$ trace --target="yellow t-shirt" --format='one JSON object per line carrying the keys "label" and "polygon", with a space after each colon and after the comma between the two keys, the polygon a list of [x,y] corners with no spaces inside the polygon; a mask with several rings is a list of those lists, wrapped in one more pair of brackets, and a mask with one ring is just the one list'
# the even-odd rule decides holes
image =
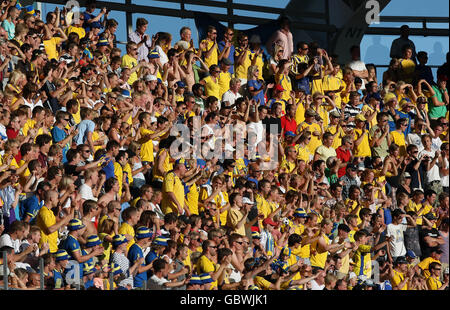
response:
{"label": "yellow t-shirt", "polygon": [[[325,268],[325,264],[327,259],[328,254],[328,250],[321,253],[318,252],[318,241],[315,241],[311,246],[311,252],[312,250],[311,259],[311,266],[316,267]],[[327,246],[330,242],[329,238],[324,234],[322,236],[324,239]]]}
{"label": "yellow t-shirt", "polygon": [[[339,131],[339,132],[334,138],[332,145],[333,148],[336,149],[342,144],[342,138],[346,135],[343,129],[340,126]],[[328,126],[325,130],[325,132],[329,132],[334,135],[336,133],[337,129],[337,125],[328,125]]]}
{"label": "yellow t-shirt", "polygon": [[230,72],[220,72],[218,80],[219,88],[219,95],[218,99],[221,100],[224,93],[228,91],[230,88],[230,84],[229,84],[232,77]]}
{"label": "yellow t-shirt", "polygon": [[240,210],[232,208],[233,209],[230,209],[227,215],[226,224],[226,226],[230,228],[230,232],[238,234],[242,236],[245,236],[245,229],[244,225],[238,228],[236,226],[242,219],[244,215],[242,213]]}
{"label": "yellow t-shirt", "polygon": [[188,193],[186,196],[185,202],[188,207],[191,214],[195,214],[198,215],[199,213],[198,206],[199,196],[199,192],[196,184],[195,183],[191,185]]}
{"label": "yellow t-shirt", "polygon": [[442,282],[434,277],[428,277],[426,281],[426,283],[428,290],[437,290],[442,286]]}
{"label": "yellow t-shirt", "polygon": [[49,40],[44,40],[43,42],[45,50],[48,60],[55,59],[57,59],[58,61],[59,55],[57,50],[57,46],[60,45],[61,41],[61,38],[59,37],[53,37]]}
{"label": "yellow t-shirt", "polygon": [[[371,157],[371,150],[369,142],[368,134],[365,134],[365,135],[361,142],[357,147],[355,144],[355,148],[353,156],[356,157]],[[362,130],[360,129],[356,129],[354,130],[355,136],[355,142],[362,134]]]}
{"label": "yellow t-shirt", "polygon": [[220,94],[220,90],[219,79],[217,79],[217,82],[214,82],[211,77],[212,76],[208,76],[203,79],[206,83],[205,84],[205,90],[206,96],[214,96],[220,101],[221,99]]}
{"label": "yellow t-shirt", "polygon": [[[246,51],[246,56],[244,57],[243,64],[241,65],[237,65],[239,64],[235,63],[235,77],[241,79],[247,79],[247,75],[249,66],[251,66],[251,53],[248,49],[248,51]],[[235,55],[237,59],[242,53],[243,52],[241,48],[236,48],[235,51]]]}
{"label": "yellow t-shirt", "polygon": [[400,133],[395,130],[390,132],[390,136],[392,140],[392,142],[398,145],[399,146],[400,156],[405,156],[406,154],[406,144],[405,137],[403,133]]}
{"label": "yellow t-shirt", "polygon": [[170,172],[166,174],[164,179],[162,189],[163,195],[161,208],[164,214],[172,213],[178,214],[178,207],[174,202],[170,200],[167,193],[173,192],[182,209],[184,206],[184,202],[185,198],[184,191],[184,187],[179,177],[174,174],[174,172]]}
{"label": "yellow t-shirt", "polygon": [[132,236],[134,238],[127,243],[127,250],[129,250],[131,246],[135,243],[134,236],[135,236],[135,232],[133,227],[129,224],[125,222],[123,222],[118,231],[119,234],[123,234],[123,235],[127,234]]}
{"label": "yellow t-shirt", "polygon": [[[336,90],[342,87],[343,87],[343,81],[339,78],[336,76],[328,75],[323,77],[323,88],[325,91],[329,91]],[[336,92],[335,95],[334,101],[337,107],[340,109],[342,100],[341,99],[341,92]]]}
{"label": "yellow t-shirt", "polygon": [[31,128],[32,130],[36,124],[36,121],[32,119],[28,119],[25,124],[23,128],[22,127],[22,132],[24,136],[28,136],[28,132]]}
{"label": "yellow t-shirt", "polygon": [[275,79],[276,83],[281,85],[284,89],[282,97],[282,99],[286,101],[287,102],[290,98],[290,94],[292,90],[292,85],[291,80],[289,76],[284,74],[277,74]]}
{"label": "yellow t-shirt", "polygon": [[316,131],[322,133],[322,130],[320,125],[316,123],[307,124],[305,121],[300,128],[300,131],[305,130],[307,130],[311,132],[311,139],[309,143],[308,142],[307,147],[309,150],[313,155],[318,146],[322,145],[322,141],[317,136],[313,135],[313,132]]}
{"label": "yellow t-shirt", "polygon": [[431,257],[428,257],[426,258],[417,264],[422,271],[425,278],[430,277],[430,273],[429,268],[430,264],[434,262],[439,263],[441,262],[438,260],[436,260]]}
{"label": "yellow t-shirt", "polygon": [[[196,268],[197,274],[210,273],[215,272],[216,270],[216,264],[210,260],[204,255],[201,255],[198,260],[196,266]],[[211,285],[210,289],[212,289],[217,286],[217,281],[215,281],[211,283]]]}
{"label": "yellow t-shirt", "polygon": [[[405,275],[403,273],[399,272],[398,271],[394,269],[393,272],[392,282],[392,286],[395,287],[399,285],[405,279]],[[403,290],[408,290],[408,283],[407,283],[400,289]]]}
{"label": "yellow t-shirt", "polygon": [[42,206],[38,213],[36,221],[36,225],[41,229],[41,238],[39,244],[41,247],[44,243],[48,243],[50,252],[55,253],[58,249],[58,243],[57,245],[58,237],[58,230],[57,230],[50,234],[45,233],[48,228],[56,224],[56,218],[53,212],[45,206]]}
{"label": "yellow t-shirt", "polygon": [[305,108],[304,101],[300,102],[298,102],[299,100],[300,99],[296,99],[297,104],[298,103],[296,111],[295,118],[296,123],[299,124],[303,122],[304,122],[305,118],[304,116],[305,114]]}
{"label": "yellow t-shirt", "polygon": [[[163,152],[167,152],[163,165],[164,172],[167,172],[173,169],[173,165],[170,161],[170,154],[167,149],[162,148],[164,149],[160,149],[157,154],[157,159]],[[157,169],[157,164],[156,161],[152,168],[153,176],[153,180],[159,180],[162,182],[164,178],[163,175],[160,175]]]}
{"label": "yellow t-shirt", "polygon": [[308,147],[303,147],[305,148],[300,147],[300,145],[296,144],[295,147],[297,151],[297,159],[299,159],[303,160],[306,164],[309,163],[310,160],[312,160],[313,156]]}
{"label": "yellow t-shirt", "polygon": [[[211,53],[209,57],[204,57],[204,61],[208,68],[212,65],[216,65],[218,64],[218,60],[219,52],[217,45],[216,47]],[[202,49],[202,52],[205,53],[209,50],[210,50],[214,43],[213,41],[210,41],[206,39],[205,39],[201,41],[203,42],[201,43],[206,42],[207,44],[206,48]]]}
{"label": "yellow t-shirt", "polygon": [[[256,67],[257,65],[259,72],[258,79],[263,79],[263,71],[264,63],[263,58],[261,53],[257,58],[255,64]],[[252,62],[255,57],[256,57],[256,53],[250,50],[251,53],[250,56]]]}
{"label": "yellow t-shirt", "polygon": [[[127,54],[125,54],[122,58],[121,68],[127,68],[132,69],[138,65],[137,59]],[[137,72],[133,72],[130,76],[127,82],[130,86],[131,85],[138,79]]]}
{"label": "yellow t-shirt", "polygon": [[[140,153],[141,161],[153,162],[154,160],[153,147],[153,143],[152,139],[149,140],[141,144],[141,149]],[[154,134],[154,131],[141,127],[139,129],[142,138],[148,135]]]}

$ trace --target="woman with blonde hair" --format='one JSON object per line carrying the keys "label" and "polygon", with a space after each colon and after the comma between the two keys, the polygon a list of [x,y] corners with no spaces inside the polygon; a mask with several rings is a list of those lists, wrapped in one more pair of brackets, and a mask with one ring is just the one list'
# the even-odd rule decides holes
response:
{"label": "woman with blonde hair", "polygon": [[265,103],[265,99],[264,92],[265,84],[264,80],[259,79],[259,70],[258,66],[254,65],[253,65],[248,68],[247,83],[247,89],[250,96],[257,102],[259,101],[260,105],[264,105]]}

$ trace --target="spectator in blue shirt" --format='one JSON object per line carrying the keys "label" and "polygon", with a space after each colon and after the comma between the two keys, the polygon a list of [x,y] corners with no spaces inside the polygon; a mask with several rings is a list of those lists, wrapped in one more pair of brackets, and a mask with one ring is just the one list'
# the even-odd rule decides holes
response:
{"label": "spectator in blue shirt", "polygon": [[21,203],[20,212],[20,216],[23,221],[32,224],[34,224],[36,217],[44,203],[44,198],[45,192],[49,191],[51,187],[50,183],[47,181],[43,181],[38,184],[35,193]]}

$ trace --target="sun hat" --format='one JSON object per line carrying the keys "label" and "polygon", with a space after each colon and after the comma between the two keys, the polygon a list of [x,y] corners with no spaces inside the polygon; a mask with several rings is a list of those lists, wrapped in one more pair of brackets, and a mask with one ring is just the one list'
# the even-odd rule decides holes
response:
{"label": "sun hat", "polygon": [[153,234],[148,227],[142,226],[141,226],[137,228],[135,237],[138,239],[150,238],[154,235]]}
{"label": "sun hat", "polygon": [[70,256],[68,255],[67,251],[63,249],[59,249],[55,254],[55,261],[57,262],[65,260],[70,260]]}
{"label": "sun hat", "polygon": [[85,228],[86,227],[82,222],[80,219],[75,219],[77,218],[70,220],[68,226],[67,226],[69,231],[73,231]]}
{"label": "sun hat", "polygon": [[99,238],[98,235],[91,235],[87,237],[87,242],[85,246],[89,248],[94,246],[99,245],[102,243]]}
{"label": "sun hat", "polygon": [[112,243],[114,247],[116,247],[124,243],[128,243],[128,241],[124,235],[122,234],[118,234],[114,236],[113,239]]}

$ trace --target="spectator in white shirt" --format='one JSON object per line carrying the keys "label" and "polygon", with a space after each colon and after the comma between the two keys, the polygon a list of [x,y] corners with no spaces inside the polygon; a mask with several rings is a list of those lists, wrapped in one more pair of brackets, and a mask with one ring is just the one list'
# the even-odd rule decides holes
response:
{"label": "spectator in white shirt", "polygon": [[222,95],[222,107],[225,106],[230,106],[234,105],[236,99],[237,99],[243,96],[238,92],[241,86],[241,84],[240,79],[236,78],[232,78],[230,81],[229,85],[230,89]]}
{"label": "spectator in white shirt", "polygon": [[154,273],[152,277],[148,281],[148,290],[171,290],[172,288],[182,286],[189,282],[188,278],[182,281],[176,281],[172,282],[167,279],[170,269],[170,265],[163,259],[156,259],[153,263],[153,269]]}

